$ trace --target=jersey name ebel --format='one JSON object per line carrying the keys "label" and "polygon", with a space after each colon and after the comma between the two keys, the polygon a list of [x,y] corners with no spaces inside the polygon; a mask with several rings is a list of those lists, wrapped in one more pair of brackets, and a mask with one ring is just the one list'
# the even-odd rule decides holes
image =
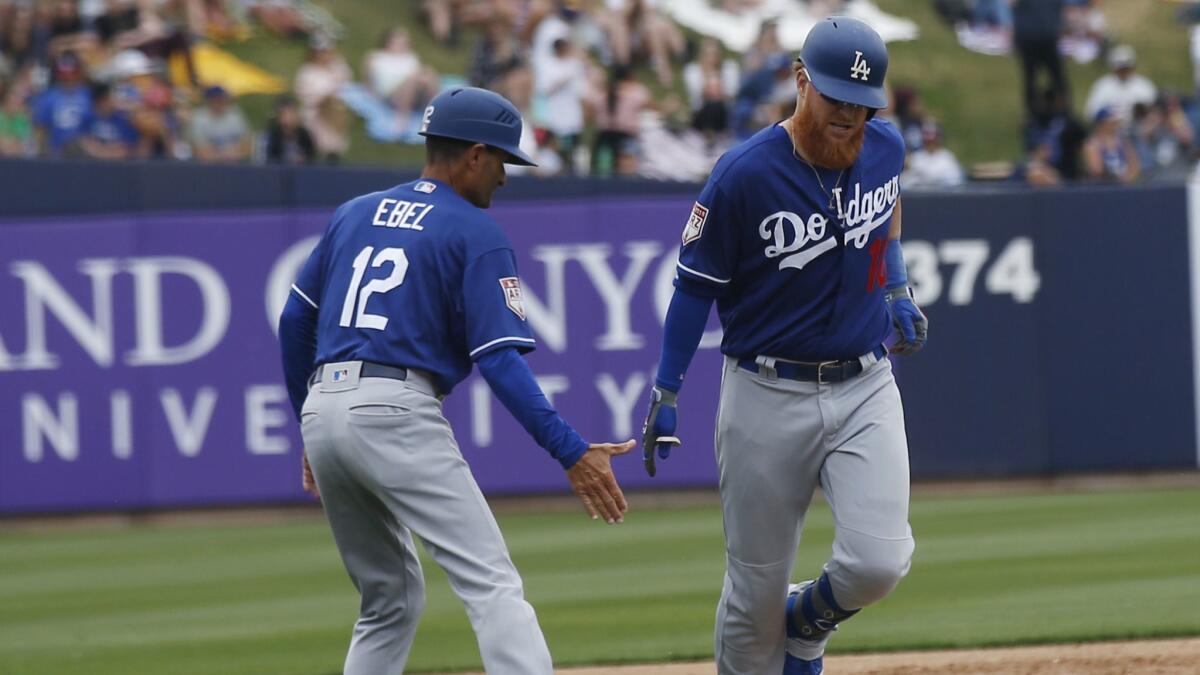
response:
{"label": "jersey name ebel", "polygon": [[372,226],[406,229],[419,231],[424,229],[421,223],[434,208],[433,204],[389,198],[382,198],[375,210],[372,222]]}

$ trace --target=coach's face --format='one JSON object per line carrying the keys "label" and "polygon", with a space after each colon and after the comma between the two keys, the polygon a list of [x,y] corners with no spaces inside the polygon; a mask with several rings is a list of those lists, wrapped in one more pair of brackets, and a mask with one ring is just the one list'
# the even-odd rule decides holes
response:
{"label": "coach's face", "polygon": [[467,153],[464,162],[463,196],[474,205],[480,208],[489,208],[494,192],[506,183],[506,172],[504,167],[505,153],[501,151],[482,144],[476,144]]}

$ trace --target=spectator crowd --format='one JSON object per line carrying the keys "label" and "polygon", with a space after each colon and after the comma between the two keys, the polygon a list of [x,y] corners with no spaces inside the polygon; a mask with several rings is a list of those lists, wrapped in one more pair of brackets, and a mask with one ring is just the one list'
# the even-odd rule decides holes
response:
{"label": "spectator crowd", "polygon": [[113,159],[164,159],[209,162],[244,162],[253,158],[284,162],[311,162],[319,157],[318,132],[306,129],[299,113],[306,111],[295,97],[280,97],[266,131],[255,133],[230,91],[217,82],[201,83],[192,54],[197,40],[232,38],[254,21],[264,30],[289,37],[319,39],[323,14],[303,11],[304,3],[284,1],[228,3],[208,0],[0,0],[0,156]]}
{"label": "spectator crowd", "polygon": [[[738,55],[710,36],[687,37],[656,0],[423,0],[408,7],[401,25],[383,27],[356,71],[339,50],[337,21],[303,0],[0,0],[0,156],[288,163],[336,162],[348,152],[353,114],[363,116],[369,136],[384,142],[416,142],[423,105],[445,85],[464,83],[496,90],[511,99],[527,117],[522,147],[539,161],[534,174],[636,175],[673,180],[703,180],[716,158],[733,144],[788,114],[795,99],[791,53],[780,46],[778,23],[764,20],[751,47]],[[1138,68],[1136,52],[1111,35],[1099,0],[931,0],[970,50],[1014,55],[1022,83],[1024,156],[1013,177],[1037,186],[1080,180],[1127,182],[1188,167],[1196,158],[1197,105],[1189,98],[1161,89]],[[277,97],[264,129],[254,129],[229,87],[199,79],[194,52],[198,42],[242,38],[252,29],[304,42],[305,60],[290,77],[290,93]],[[946,144],[943,128],[912,87],[897,86],[883,115],[898,126],[910,151],[902,182],[906,187],[943,188],[963,184],[969,175]],[[410,31],[419,31],[471,56],[464,73],[438,73],[412,49]],[[1081,112],[1075,113],[1064,58],[1105,64],[1109,70],[1092,85]],[[839,0],[798,0],[817,17],[846,9]],[[759,7],[764,0],[712,0],[727,12]]]}
{"label": "spectator crowd", "polygon": [[[1188,172],[1200,156],[1196,135],[1200,127],[1200,100],[1158,87],[1148,75],[1139,71],[1136,50],[1119,42],[1110,30],[1101,0],[934,0],[943,17],[954,25],[960,41],[968,49],[993,54],[1015,54],[1020,71],[1024,114],[1024,157],[1014,176],[1034,186],[1052,186],[1071,181],[1127,183],[1159,176],[1181,176]],[[1088,89],[1082,111],[1075,111],[1066,60],[1108,68]],[[1182,15],[1183,19],[1200,25],[1200,16]]]}

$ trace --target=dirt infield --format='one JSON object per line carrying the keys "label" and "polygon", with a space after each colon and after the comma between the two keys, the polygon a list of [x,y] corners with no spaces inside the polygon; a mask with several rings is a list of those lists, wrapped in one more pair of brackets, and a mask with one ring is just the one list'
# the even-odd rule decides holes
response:
{"label": "dirt infield", "polygon": [[[828,675],[1192,675],[1200,672],[1200,638],[1189,639],[1054,645],[999,649],[908,652],[827,657],[825,670]],[[614,666],[558,670],[562,675],[715,675],[712,663],[654,665]]]}

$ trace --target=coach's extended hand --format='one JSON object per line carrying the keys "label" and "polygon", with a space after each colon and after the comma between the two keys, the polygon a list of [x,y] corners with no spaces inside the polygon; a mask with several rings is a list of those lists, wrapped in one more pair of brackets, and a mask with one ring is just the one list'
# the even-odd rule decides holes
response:
{"label": "coach's extended hand", "polygon": [[672,448],[681,444],[681,440],[676,436],[677,414],[676,405],[677,393],[656,386],[652,388],[650,405],[643,429],[643,462],[648,475],[652,477],[656,475],[656,468],[654,455],[656,450],[661,459],[667,459]]}
{"label": "coach's extended hand", "polygon": [[314,498],[320,499],[320,494],[308,460],[305,452],[302,456],[302,488]]}
{"label": "coach's extended hand", "polygon": [[600,444],[591,444],[584,454],[566,473],[574,492],[578,495],[589,515],[593,518],[602,517],[610,524],[622,522],[624,513],[629,509],[626,500],[611,468],[611,457],[627,453],[635,447],[635,441],[631,439],[621,444],[604,443]]}

